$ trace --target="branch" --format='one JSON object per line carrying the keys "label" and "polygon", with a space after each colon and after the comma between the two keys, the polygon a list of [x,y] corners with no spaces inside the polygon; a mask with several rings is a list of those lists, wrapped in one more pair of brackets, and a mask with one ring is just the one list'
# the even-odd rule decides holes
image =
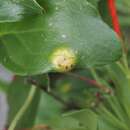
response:
{"label": "branch", "polygon": [[79,109],[81,108],[77,105],[79,104],[75,104],[71,102],[67,102],[62,99],[62,98],[57,95],[52,91],[48,91],[47,87],[43,85],[37,83],[37,81],[33,79],[31,79],[31,77],[27,79],[27,82],[38,87],[44,91],[46,93],[52,97],[59,102],[64,106],[65,106],[66,109],[73,109],[71,110],[75,109]]}
{"label": "branch", "polygon": [[123,36],[122,35],[120,26],[118,17],[115,3],[115,0],[107,0],[108,2],[108,6],[109,12],[111,16],[112,20],[112,22],[114,30],[120,38],[121,40],[122,47],[123,51],[123,57],[122,55],[124,64],[128,70],[128,64],[127,57],[126,53],[127,55],[127,48],[123,39]]}
{"label": "branch", "polygon": [[91,85],[92,85],[98,88],[104,92],[110,94],[112,93],[112,90],[96,82],[98,81],[94,80],[93,80],[83,76],[77,75],[79,74],[72,73],[68,72],[70,73],[66,73],[66,74],[74,77],[79,79],[83,81],[85,81]]}

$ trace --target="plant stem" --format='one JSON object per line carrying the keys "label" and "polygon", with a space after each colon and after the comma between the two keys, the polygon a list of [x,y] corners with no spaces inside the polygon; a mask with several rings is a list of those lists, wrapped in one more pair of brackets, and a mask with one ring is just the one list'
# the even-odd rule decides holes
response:
{"label": "plant stem", "polygon": [[93,76],[98,83],[101,84],[101,81],[98,75],[97,76],[97,71],[96,73],[95,69],[91,69],[93,68],[90,69]]}
{"label": "plant stem", "polygon": [[64,107],[72,109],[80,109],[80,106],[77,104],[73,104],[73,107],[71,102],[68,102],[63,99],[54,92],[52,91],[48,91],[47,87],[43,85],[39,84],[38,83],[37,81],[32,79],[33,78],[30,78],[28,79],[27,80],[28,83],[33,85],[39,88],[45,92],[47,94],[52,97],[57,101],[63,105]]}
{"label": "plant stem", "polygon": [[128,81],[130,85],[130,72],[129,68],[124,67],[121,63],[117,63],[117,64],[125,75],[127,76],[125,77],[129,80]]}
{"label": "plant stem", "polygon": [[52,97],[63,105],[67,104],[66,103],[66,102],[57,95],[54,93],[52,92],[54,91],[48,91],[48,90],[47,86],[42,85],[37,83],[37,81],[32,79],[33,78],[31,78],[27,79],[27,81],[28,83],[37,87],[44,91],[44,92]]}
{"label": "plant stem", "polygon": [[120,36],[118,37],[122,37],[122,35],[120,27],[117,13],[116,9],[115,0],[108,0],[108,7],[112,20],[113,27],[115,32]]}
{"label": "plant stem", "polygon": [[[103,92],[110,94],[112,94],[112,91],[109,87],[108,89],[109,84],[108,86],[107,82],[104,81],[103,83],[103,81],[98,75],[95,69],[92,68],[90,69],[91,73],[99,85],[102,86],[101,89]],[[104,85],[105,83],[105,87]]]}
{"label": "plant stem", "polygon": [[8,130],[15,130],[15,128],[17,124],[27,109],[31,103],[34,97],[36,90],[36,88],[33,84],[31,88],[31,89],[27,98],[23,105],[18,112],[15,117],[10,126]]}
{"label": "plant stem", "polygon": [[72,76],[79,79],[83,81],[86,81],[87,83],[92,85],[96,87],[102,91],[106,93],[108,93],[108,91],[109,91],[107,87],[103,86],[101,83],[96,80],[91,79],[77,74],[73,73],[69,73],[71,72],[65,74],[71,76]]}
{"label": "plant stem", "polygon": [[116,7],[115,0],[108,0],[108,4],[109,14],[111,15],[114,32],[115,31],[119,37],[120,38],[123,51],[123,55],[122,58],[124,66],[128,69],[127,55],[127,51],[124,40],[123,41],[123,36],[121,30],[120,23],[119,25],[119,20]]}

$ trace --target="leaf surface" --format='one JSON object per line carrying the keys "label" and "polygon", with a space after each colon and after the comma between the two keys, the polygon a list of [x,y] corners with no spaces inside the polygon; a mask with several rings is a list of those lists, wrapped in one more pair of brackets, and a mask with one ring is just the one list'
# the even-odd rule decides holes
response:
{"label": "leaf surface", "polygon": [[49,1],[43,1],[42,5],[46,4],[48,9],[44,15],[33,17],[20,22],[10,23],[4,23],[0,24],[0,30],[1,38],[5,51],[1,62],[8,68],[18,74],[23,75],[28,75],[35,74],[44,73],[52,71],[58,71],[53,63],[53,56],[55,52],[64,49],[73,51],[76,58],[73,66],[77,68],[95,67],[105,65],[118,60],[121,55],[121,48],[120,43],[115,33],[101,20],[97,11],[92,5],[85,0],[77,0],[76,2],[73,0],[66,1],[62,0],[51,0]]}

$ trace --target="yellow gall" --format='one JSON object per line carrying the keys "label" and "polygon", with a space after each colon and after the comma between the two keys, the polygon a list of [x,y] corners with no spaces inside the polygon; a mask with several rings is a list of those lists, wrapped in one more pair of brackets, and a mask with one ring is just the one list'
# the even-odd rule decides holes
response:
{"label": "yellow gall", "polygon": [[61,48],[57,49],[53,54],[52,57],[52,63],[56,71],[62,72],[66,72],[72,70],[76,63],[76,56],[73,50],[72,50],[68,48]]}

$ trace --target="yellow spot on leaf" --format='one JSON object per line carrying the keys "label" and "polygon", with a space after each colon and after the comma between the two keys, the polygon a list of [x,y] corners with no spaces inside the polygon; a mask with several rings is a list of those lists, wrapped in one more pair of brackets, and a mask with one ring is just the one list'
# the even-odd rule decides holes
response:
{"label": "yellow spot on leaf", "polygon": [[58,49],[53,53],[52,58],[52,63],[55,69],[60,72],[65,72],[69,71],[73,69],[76,63],[76,56],[73,50],[72,50],[68,48],[60,48]]}

